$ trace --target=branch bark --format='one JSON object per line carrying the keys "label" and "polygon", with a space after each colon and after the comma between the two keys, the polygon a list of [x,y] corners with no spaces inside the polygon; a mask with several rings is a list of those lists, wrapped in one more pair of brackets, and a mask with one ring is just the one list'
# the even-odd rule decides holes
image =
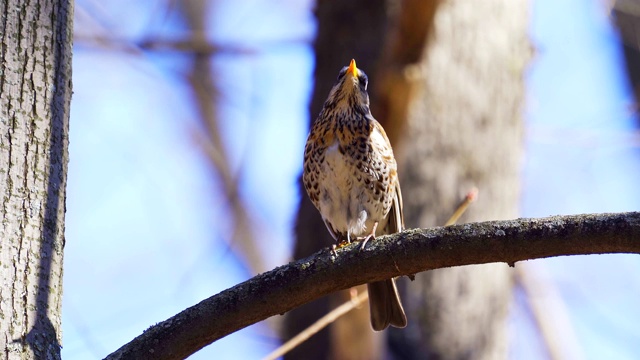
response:
{"label": "branch bark", "polygon": [[337,250],[337,257],[326,248],[307,258],[296,261],[259,275],[209,298],[165,321],[153,326],[142,334],[107,357],[107,359],[183,359],[212,342],[245,327],[274,315],[284,313],[296,307],[330,293],[361,284],[433,269],[464,265],[503,262],[513,265],[517,261],[558,256],[612,253],[640,253],[640,212],[608,214],[594,214],[484,222],[426,229],[414,229],[388,236],[381,237],[370,243],[364,251],[359,251],[359,244],[353,244]]}

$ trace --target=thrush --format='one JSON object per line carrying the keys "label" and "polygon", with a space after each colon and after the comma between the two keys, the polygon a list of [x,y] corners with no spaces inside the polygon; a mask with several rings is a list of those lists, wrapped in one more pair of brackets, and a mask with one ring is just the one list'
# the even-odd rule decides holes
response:
{"label": "thrush", "polygon": [[[342,68],[317,119],[313,124],[306,143],[304,157],[303,182],[308,196],[319,211],[330,234],[338,242],[356,240],[361,240],[363,249],[367,241],[378,235],[395,233],[403,230],[402,200],[397,171],[397,166],[389,140],[382,126],[375,120],[370,111],[367,89],[368,79],[364,71],[357,68],[355,60],[351,60],[350,65]],[[389,325],[402,328],[408,323],[400,300],[394,278],[368,284],[371,326],[376,331],[385,330]]]}

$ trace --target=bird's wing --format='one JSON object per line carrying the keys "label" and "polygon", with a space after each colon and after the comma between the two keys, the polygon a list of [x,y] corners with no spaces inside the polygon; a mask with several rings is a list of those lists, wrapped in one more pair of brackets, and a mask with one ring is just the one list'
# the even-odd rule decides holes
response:
{"label": "bird's wing", "polygon": [[384,162],[390,167],[389,174],[394,184],[395,195],[392,200],[392,204],[389,213],[389,219],[385,229],[387,234],[390,234],[400,232],[404,229],[403,206],[402,196],[397,171],[397,166],[389,140],[383,128],[376,120],[371,117],[371,122],[373,125],[371,136],[372,138],[372,142],[383,159]]}
{"label": "bird's wing", "polygon": [[323,218],[323,220],[329,232],[335,241],[339,243],[344,240],[346,240],[346,237],[341,234],[334,229],[330,222]]}
{"label": "bird's wing", "polygon": [[388,215],[389,218],[385,229],[387,234],[391,234],[403,231],[404,227],[403,210],[402,196],[399,182],[396,182],[395,189],[395,195],[392,201],[391,208]]}
{"label": "bird's wing", "polygon": [[382,158],[385,163],[391,167],[394,172],[397,170],[397,167],[392,148],[389,140],[383,127],[372,116],[368,116],[371,124],[371,131],[370,135],[371,140],[376,152],[378,152]]}

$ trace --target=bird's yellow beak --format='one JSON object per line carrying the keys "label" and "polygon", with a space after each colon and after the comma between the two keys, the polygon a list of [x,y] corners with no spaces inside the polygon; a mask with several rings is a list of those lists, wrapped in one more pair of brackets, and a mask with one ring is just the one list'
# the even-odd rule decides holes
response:
{"label": "bird's yellow beak", "polygon": [[347,70],[347,74],[351,74],[355,77],[357,78],[358,76],[358,69],[356,66],[356,61],[353,59],[352,59],[349,66]]}

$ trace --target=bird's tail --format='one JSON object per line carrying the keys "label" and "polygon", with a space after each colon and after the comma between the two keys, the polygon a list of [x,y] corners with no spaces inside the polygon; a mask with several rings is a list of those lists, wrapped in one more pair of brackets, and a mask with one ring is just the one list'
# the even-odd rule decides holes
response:
{"label": "bird's tail", "polygon": [[374,331],[382,331],[390,325],[395,327],[402,328],[406,327],[407,323],[407,319],[399,297],[394,278],[382,281],[367,284],[369,297],[370,314],[371,324]]}

